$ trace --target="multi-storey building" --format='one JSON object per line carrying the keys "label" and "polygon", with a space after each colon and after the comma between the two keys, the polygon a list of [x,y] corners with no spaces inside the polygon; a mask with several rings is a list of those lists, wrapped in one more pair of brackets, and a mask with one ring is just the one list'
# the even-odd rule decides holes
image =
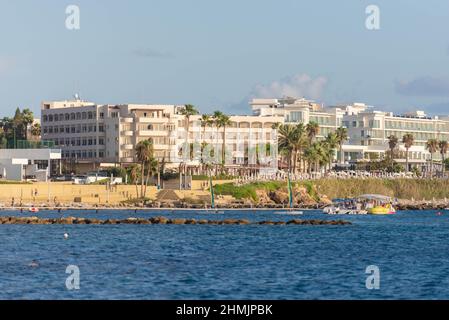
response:
{"label": "multi-storey building", "polygon": [[[225,129],[214,126],[202,126],[199,115],[190,117],[189,132],[189,137],[186,137],[186,118],[180,113],[184,106],[176,105],[140,105],[136,104],[116,105],[101,105],[76,99],[72,101],[50,102],[43,102],[41,107],[42,135],[43,140],[53,141],[56,147],[62,149],[62,157],[67,166],[77,167],[81,171],[91,170],[103,163],[124,164],[136,162],[135,146],[142,140],[151,140],[153,144],[155,157],[170,166],[177,167],[181,163],[192,165],[197,165],[201,163],[200,159],[191,156],[191,148],[201,149],[201,144],[213,145],[215,149],[215,156],[221,155],[221,148]],[[275,116],[230,116],[231,123],[226,129],[226,142],[227,165],[250,163],[251,148],[256,148],[256,143],[276,144],[277,136],[272,128],[274,123],[283,122],[283,117]],[[182,151],[187,149],[187,141],[189,152]]]}
{"label": "multi-storey building", "polygon": [[[409,165],[424,164],[430,158],[430,154],[425,147],[426,142],[430,139],[444,140],[449,141],[449,116],[429,117],[422,111],[411,112],[403,115],[396,115],[391,112],[376,111],[374,107],[359,103],[323,108],[309,100],[289,98],[285,99],[255,99],[250,102],[255,115],[275,114],[283,116],[286,123],[302,123],[306,124],[313,121],[320,125],[320,133],[317,138],[322,138],[337,128],[342,126],[347,128],[349,138],[343,147],[345,161],[355,161],[373,158],[382,158],[389,149],[388,138],[393,135],[397,137],[399,141],[398,162],[405,162],[405,149],[401,141],[403,136],[407,133],[411,133],[415,140],[414,145],[409,150]],[[435,153],[434,159],[439,159],[440,155]]]}

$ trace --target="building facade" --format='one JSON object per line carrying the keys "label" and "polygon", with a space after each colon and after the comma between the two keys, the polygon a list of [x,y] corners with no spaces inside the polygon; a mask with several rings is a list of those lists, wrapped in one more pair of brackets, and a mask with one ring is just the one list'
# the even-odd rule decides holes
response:
{"label": "building facade", "polygon": [[[409,162],[411,166],[424,164],[430,159],[431,155],[426,149],[426,143],[429,139],[433,139],[449,141],[449,116],[429,117],[422,111],[417,111],[395,116],[392,112],[378,111],[373,107],[362,103],[355,103],[351,105],[343,105],[324,108],[319,106],[312,101],[303,99],[285,98],[283,99],[254,99],[250,102],[254,115],[277,114],[284,118],[285,123],[302,123],[306,124],[313,121],[320,125],[320,132],[317,137],[322,139],[330,132],[334,131],[339,127],[347,127],[349,139],[343,146],[344,158],[347,162],[361,161],[371,159],[381,159],[389,149],[388,140],[391,135],[398,137],[399,143],[396,157],[398,162],[405,162],[406,150],[402,142],[402,137],[408,133],[412,134],[415,140],[413,145],[409,150]],[[433,157],[436,161],[441,159],[440,154],[434,154]]]}
{"label": "building facade", "polygon": [[248,164],[251,160],[251,150],[257,149],[256,144],[277,145],[277,138],[272,124],[285,121],[279,115],[247,116],[230,116],[231,123],[225,128],[218,128],[212,125],[203,126],[199,116],[190,117],[188,138],[186,118],[180,113],[185,106],[179,105],[146,105],[136,104],[114,105],[100,105],[78,99],[71,101],[42,102],[41,109],[42,140],[54,142],[55,147],[62,149],[62,158],[68,170],[74,171],[75,167],[84,171],[92,170],[103,164],[128,164],[136,162],[135,146],[142,140],[152,140],[155,157],[160,161],[164,161],[168,167],[177,167],[182,163],[190,165],[200,165],[202,161],[198,154],[206,154],[200,149],[213,146],[214,152],[207,152],[212,155],[211,163],[221,163],[220,157],[223,143],[225,143],[227,165]]}

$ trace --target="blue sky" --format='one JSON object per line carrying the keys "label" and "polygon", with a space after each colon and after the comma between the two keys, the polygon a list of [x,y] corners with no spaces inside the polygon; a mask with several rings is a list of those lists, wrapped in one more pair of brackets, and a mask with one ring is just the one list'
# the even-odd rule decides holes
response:
{"label": "blue sky", "polygon": [[[400,111],[423,109],[436,114],[449,113],[449,2],[440,0],[420,1],[401,0],[391,1],[370,0],[324,1],[275,0],[216,1],[212,0],[124,1],[112,0],[80,1],[28,0],[0,0],[0,116],[10,115],[16,107],[29,107],[38,113],[40,101],[69,98],[78,91],[84,99],[100,103],[193,103],[203,112],[218,110],[230,113],[249,113],[247,101],[252,97],[289,94],[303,95],[328,105],[339,103],[365,102],[385,110]],[[71,4],[78,5],[81,11],[81,28],[77,32],[65,29],[65,8]],[[380,30],[372,31],[365,28],[365,8],[372,3],[380,7]]]}

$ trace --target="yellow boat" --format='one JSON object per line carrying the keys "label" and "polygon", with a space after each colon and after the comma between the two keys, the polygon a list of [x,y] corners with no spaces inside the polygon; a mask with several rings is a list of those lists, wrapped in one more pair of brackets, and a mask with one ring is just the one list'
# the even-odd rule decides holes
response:
{"label": "yellow boat", "polygon": [[358,199],[366,201],[368,201],[373,205],[371,208],[367,207],[368,214],[381,215],[395,214],[397,212],[396,211],[392,204],[392,199],[389,197],[381,195],[370,194],[368,195],[363,195],[358,197]]}
{"label": "yellow boat", "polygon": [[396,210],[391,205],[388,205],[384,206],[376,206],[372,208],[369,208],[368,211],[369,214],[379,215],[383,215],[392,214],[396,213]]}

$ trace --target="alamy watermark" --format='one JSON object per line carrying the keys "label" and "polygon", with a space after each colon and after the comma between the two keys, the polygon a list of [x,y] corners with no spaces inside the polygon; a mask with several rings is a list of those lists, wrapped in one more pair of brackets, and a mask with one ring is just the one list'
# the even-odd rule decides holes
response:
{"label": "alamy watermark", "polygon": [[365,286],[366,285],[367,290],[379,290],[380,288],[380,270],[378,266],[374,265],[371,265],[366,268],[365,273],[370,275],[366,278]]}
{"label": "alamy watermark", "polygon": [[369,30],[379,30],[380,28],[380,10],[379,6],[375,5],[370,5],[366,7],[365,12],[368,15],[365,21],[365,27]]}
{"label": "alamy watermark", "polygon": [[[224,132],[218,132],[212,133],[205,140],[200,132],[191,132],[193,139],[186,140],[185,134],[180,134],[179,138],[187,141],[177,146],[177,152],[174,156],[175,161],[183,163],[189,163],[196,162],[199,164],[206,164],[213,165],[220,164],[231,165],[235,164],[246,165],[257,165],[267,167],[277,168],[278,150],[277,134],[276,130],[266,128],[250,129],[245,132],[226,132],[226,136],[223,144],[223,138]],[[176,132],[174,136],[169,139],[176,140]]]}
{"label": "alamy watermark", "polygon": [[65,284],[67,289],[68,290],[80,290],[80,270],[78,266],[74,265],[68,265],[66,269],[65,273],[70,275],[66,278],[66,280]]}
{"label": "alamy watermark", "polygon": [[79,6],[75,5],[71,5],[67,6],[65,11],[66,15],[65,25],[68,30],[80,30],[80,10]]}

